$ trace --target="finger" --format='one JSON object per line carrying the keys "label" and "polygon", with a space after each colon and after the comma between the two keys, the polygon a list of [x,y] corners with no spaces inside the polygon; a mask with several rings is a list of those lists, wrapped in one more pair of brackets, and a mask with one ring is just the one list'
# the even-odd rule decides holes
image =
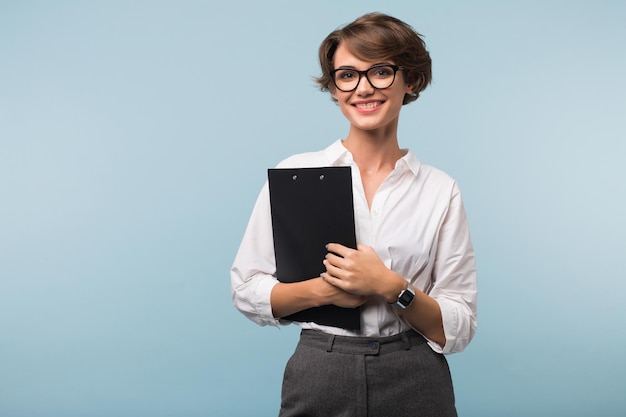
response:
{"label": "finger", "polygon": [[326,249],[330,252],[338,255],[342,257],[343,257],[347,256],[349,252],[354,250],[338,243],[329,243],[326,247]]}
{"label": "finger", "polygon": [[337,279],[341,279],[342,270],[341,268],[337,266],[332,264],[332,263],[325,259],[323,263],[326,268],[327,272],[328,273],[333,277]]}
{"label": "finger", "polygon": [[321,277],[328,283],[340,289],[343,289],[344,284],[342,280],[337,278],[329,273],[330,272],[325,272],[321,274]]}
{"label": "finger", "polygon": [[345,268],[345,262],[343,257],[334,254],[329,252],[325,257],[325,261],[324,259],[325,265],[328,263],[339,268]]}

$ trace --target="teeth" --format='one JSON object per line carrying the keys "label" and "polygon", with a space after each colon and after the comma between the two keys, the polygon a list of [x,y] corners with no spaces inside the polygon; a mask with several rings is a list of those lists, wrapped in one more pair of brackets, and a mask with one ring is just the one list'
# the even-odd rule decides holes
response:
{"label": "teeth", "polygon": [[362,109],[372,109],[380,105],[382,103],[378,102],[370,102],[368,103],[364,103],[356,104],[356,107]]}

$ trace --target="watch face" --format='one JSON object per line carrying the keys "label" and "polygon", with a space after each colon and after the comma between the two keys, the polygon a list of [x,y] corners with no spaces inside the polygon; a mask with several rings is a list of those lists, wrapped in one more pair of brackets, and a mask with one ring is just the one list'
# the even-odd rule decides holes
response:
{"label": "watch face", "polygon": [[406,307],[407,306],[411,303],[414,297],[414,295],[408,290],[404,290],[406,291],[403,291],[398,300],[399,301],[397,302]]}

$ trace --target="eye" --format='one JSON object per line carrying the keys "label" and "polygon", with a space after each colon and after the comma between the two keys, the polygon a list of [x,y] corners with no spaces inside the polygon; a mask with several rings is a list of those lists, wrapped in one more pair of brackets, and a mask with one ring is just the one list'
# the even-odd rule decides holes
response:
{"label": "eye", "polygon": [[335,75],[336,79],[344,81],[348,81],[358,77],[358,76],[355,71],[349,70],[338,70]]}
{"label": "eye", "polygon": [[393,69],[390,67],[385,66],[381,67],[376,67],[371,69],[369,73],[370,77],[381,78],[385,78],[393,76]]}

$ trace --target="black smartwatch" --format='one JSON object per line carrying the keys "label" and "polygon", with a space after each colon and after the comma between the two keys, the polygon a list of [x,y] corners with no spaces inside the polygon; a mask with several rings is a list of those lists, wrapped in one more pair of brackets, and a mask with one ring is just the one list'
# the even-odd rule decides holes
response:
{"label": "black smartwatch", "polygon": [[403,309],[408,307],[413,301],[415,297],[415,292],[410,284],[409,286],[400,293],[397,300],[395,304],[398,307]]}

